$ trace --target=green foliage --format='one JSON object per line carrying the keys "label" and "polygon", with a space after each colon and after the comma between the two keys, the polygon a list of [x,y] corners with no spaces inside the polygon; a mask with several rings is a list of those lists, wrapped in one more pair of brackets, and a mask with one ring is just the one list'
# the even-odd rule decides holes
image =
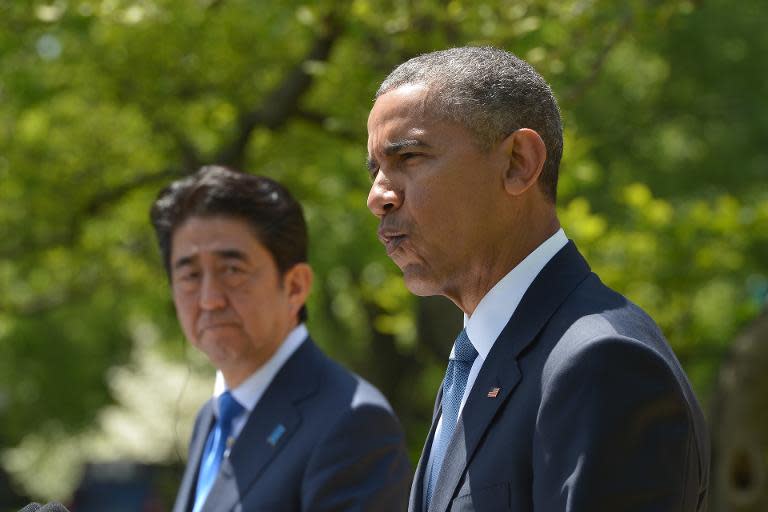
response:
{"label": "green foliage", "polygon": [[768,9],[762,0],[693,2],[501,0],[495,2],[374,0],[269,2],[248,0],[37,0],[0,3],[0,286],[0,446],[17,445],[26,433],[83,429],[115,398],[107,385],[109,369],[129,364],[132,321],[152,322],[167,356],[180,357],[180,336],[146,213],[159,187],[207,162],[228,164],[283,180],[304,204],[311,229],[311,261],[318,277],[310,303],[310,326],[325,349],[382,386],[403,418],[415,454],[420,448],[450,340],[421,339],[422,323],[445,320],[416,313],[420,303],[405,290],[396,267],[388,261],[375,237],[376,220],[366,211],[365,122],[378,83],[396,65],[414,54],[453,45],[490,44],[506,47],[533,63],[551,83],[560,101],[567,133],[559,200],[562,223],[604,280],[643,306],[657,319],[704,395],[735,331],[761,308],[768,286],[768,156],[762,148],[768,130],[767,85],[761,63],[768,50]]}

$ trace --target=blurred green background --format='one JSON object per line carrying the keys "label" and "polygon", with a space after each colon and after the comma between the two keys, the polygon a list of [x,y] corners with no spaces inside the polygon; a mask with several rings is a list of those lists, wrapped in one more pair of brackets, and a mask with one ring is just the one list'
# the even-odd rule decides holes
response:
{"label": "blurred green background", "polygon": [[768,4],[763,0],[623,0],[419,0],[280,1],[248,0],[2,0],[0,9],[0,511],[25,500],[69,500],[85,463],[124,460],[163,465],[182,464],[194,412],[211,391],[213,371],[199,355],[188,349],[179,330],[148,219],[148,207],[160,187],[208,162],[226,164],[284,181],[304,205],[311,233],[311,261],[318,277],[310,302],[310,328],[325,350],[382,388],[403,420],[414,460],[418,457],[449,348],[460,322],[458,310],[445,300],[412,298],[375,237],[376,221],[364,205],[370,183],[365,168],[366,119],[377,85],[395,65],[416,54],[449,46],[490,44],[505,48],[530,61],[553,86],[563,113],[566,140],[559,192],[559,214],[566,230],[604,280],[649,311],[663,329],[685,367],[710,418],[715,452],[713,510],[766,510],[768,379],[757,362],[768,362],[768,329],[758,322],[768,294]]}

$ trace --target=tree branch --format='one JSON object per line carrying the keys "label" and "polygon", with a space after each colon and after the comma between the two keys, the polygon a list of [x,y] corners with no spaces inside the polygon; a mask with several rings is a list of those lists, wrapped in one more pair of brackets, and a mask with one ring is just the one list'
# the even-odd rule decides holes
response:
{"label": "tree branch", "polygon": [[7,245],[0,250],[0,260],[17,258],[21,254],[28,254],[38,252],[56,246],[74,244],[82,230],[82,225],[87,218],[101,212],[107,207],[139,187],[168,180],[175,177],[179,177],[195,170],[193,169],[169,167],[160,171],[143,173],[130,180],[93,196],[68,222],[68,227],[43,240],[38,240],[34,243],[23,242],[23,244]]}
{"label": "tree branch", "polygon": [[148,109],[143,109],[143,113],[150,123],[155,132],[161,135],[169,135],[174,142],[181,158],[181,164],[183,168],[191,170],[195,169],[201,165],[202,159],[198,150],[190,139],[170,121],[159,118]]}
{"label": "tree branch", "polygon": [[221,163],[237,167],[242,161],[249,140],[252,133],[257,127],[262,126],[272,130],[276,130],[283,126],[291,117],[297,114],[301,98],[309,89],[313,83],[313,76],[307,72],[305,64],[309,61],[326,61],[329,57],[334,44],[343,31],[343,26],[335,13],[330,13],[324,20],[325,28],[314,41],[306,55],[287,72],[284,78],[265,98],[261,107],[241,115],[238,122],[238,130],[233,140],[216,155],[215,161]]}
{"label": "tree branch", "polygon": [[106,207],[122,198],[134,190],[143,186],[156,183],[185,175],[196,170],[193,168],[183,168],[170,167],[156,172],[137,175],[130,180],[93,196],[88,202],[77,217],[79,219],[86,216],[93,216],[98,214]]}
{"label": "tree branch", "polygon": [[359,143],[364,140],[364,136],[363,132],[354,130],[344,127],[328,127],[332,121],[331,117],[323,113],[307,109],[300,109],[295,112],[295,117],[299,119],[310,123],[316,125],[321,128],[326,132],[348,142]]}
{"label": "tree branch", "polygon": [[563,95],[565,102],[573,104],[578,101],[597,80],[601,72],[610,53],[622,39],[628,31],[632,25],[633,19],[633,15],[632,11],[628,11],[623,17],[618,27],[608,40],[604,47],[598,53],[591,67],[589,75],[572,87]]}

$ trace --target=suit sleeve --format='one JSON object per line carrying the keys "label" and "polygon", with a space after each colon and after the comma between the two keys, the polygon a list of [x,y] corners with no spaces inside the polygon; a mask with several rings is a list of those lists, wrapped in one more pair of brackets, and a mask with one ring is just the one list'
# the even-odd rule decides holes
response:
{"label": "suit sleeve", "polygon": [[405,449],[403,432],[399,422],[390,411],[376,405],[367,405],[352,408],[339,419],[327,437],[321,442],[308,463],[302,485],[302,510],[307,512],[336,511],[396,512],[407,509],[411,472]]}
{"label": "suit sleeve", "polygon": [[538,512],[586,512],[601,511],[624,512],[675,512],[696,510],[697,478],[695,469],[695,436],[688,406],[679,384],[667,362],[656,352],[630,339],[616,337],[596,340],[584,344],[557,362],[542,382],[542,400],[537,420],[534,444],[534,509]]}

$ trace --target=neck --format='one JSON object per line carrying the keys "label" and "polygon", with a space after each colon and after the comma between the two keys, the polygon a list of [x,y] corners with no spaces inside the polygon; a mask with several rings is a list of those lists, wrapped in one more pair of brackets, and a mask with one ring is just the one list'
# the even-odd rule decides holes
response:
{"label": "neck", "polygon": [[558,219],[553,216],[549,221],[534,229],[518,232],[516,236],[509,236],[502,238],[502,242],[487,249],[469,269],[468,278],[453,289],[444,294],[451,300],[470,318],[484,296],[505,276],[544,242],[557,232],[560,227]]}

